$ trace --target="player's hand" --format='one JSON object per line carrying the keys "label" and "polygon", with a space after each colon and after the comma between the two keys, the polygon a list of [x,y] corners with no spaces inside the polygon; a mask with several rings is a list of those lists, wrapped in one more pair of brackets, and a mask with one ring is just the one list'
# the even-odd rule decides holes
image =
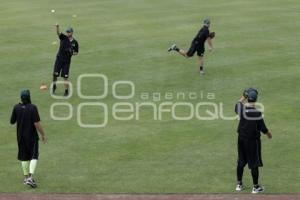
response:
{"label": "player's hand", "polygon": [[243,95],[242,95],[239,101],[243,103],[248,99]]}
{"label": "player's hand", "polygon": [[213,47],[209,47],[208,49],[210,53],[211,52],[213,51]]}
{"label": "player's hand", "polygon": [[272,139],[272,134],[273,133],[269,132],[266,134],[269,139]]}
{"label": "player's hand", "polygon": [[42,136],[41,139],[44,144],[48,143],[47,142],[47,140],[46,136]]}

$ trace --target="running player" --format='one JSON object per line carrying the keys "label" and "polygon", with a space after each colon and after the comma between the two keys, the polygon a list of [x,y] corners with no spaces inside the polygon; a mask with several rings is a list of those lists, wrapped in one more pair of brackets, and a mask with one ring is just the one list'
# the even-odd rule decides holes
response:
{"label": "running player", "polygon": [[215,36],[215,32],[210,32],[209,30],[210,24],[211,24],[209,19],[205,19],[203,22],[203,26],[199,31],[192,41],[190,48],[187,52],[185,50],[181,49],[175,44],[174,44],[168,49],[169,53],[171,51],[176,51],[181,55],[187,58],[192,57],[197,52],[198,61],[198,65],[200,70],[200,74],[202,75],[206,74],[204,72],[204,58],[205,46],[205,42],[207,41],[209,48],[210,51],[214,50],[213,49],[212,40]]}

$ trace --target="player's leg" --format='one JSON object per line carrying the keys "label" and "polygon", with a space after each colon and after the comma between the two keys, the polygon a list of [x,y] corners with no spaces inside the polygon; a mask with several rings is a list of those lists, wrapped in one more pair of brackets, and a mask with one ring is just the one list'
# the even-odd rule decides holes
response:
{"label": "player's leg", "polygon": [[259,171],[258,167],[254,167],[256,168],[252,168],[251,171],[252,178],[253,182],[253,185],[256,186],[258,185]]}
{"label": "player's leg", "polygon": [[238,153],[237,166],[236,170],[237,182],[236,191],[242,191],[244,189],[243,182],[243,178],[244,168],[247,163],[247,157],[246,157],[244,141],[243,140],[239,138],[238,141],[237,147],[238,149]]}
{"label": "player's leg", "polygon": [[31,186],[32,188],[36,188],[37,186],[37,185],[33,177],[34,176],[37,165],[39,154],[39,145],[38,141],[34,141],[30,146],[31,155],[31,159],[29,165],[29,176],[27,180],[26,184]]}
{"label": "player's leg", "polygon": [[256,139],[258,140],[252,140],[248,142],[248,154],[249,160],[248,164],[250,169],[251,169],[251,173],[253,182],[253,186],[252,193],[260,193],[264,191],[264,189],[263,187],[259,185],[259,167],[263,166],[261,155],[261,143],[260,139]]}
{"label": "player's leg", "polygon": [[23,171],[24,177],[24,181],[23,183],[32,187],[33,188],[35,188],[35,185],[31,182],[30,169],[30,161],[32,157],[34,150],[34,142],[22,140],[22,141],[18,143],[18,160],[20,160]]}
{"label": "player's leg", "polygon": [[29,176],[29,161],[21,161],[21,164],[24,176],[24,182],[22,183],[26,184],[26,182]]}
{"label": "player's leg", "polygon": [[197,48],[198,65],[199,66],[200,74],[203,75],[205,74],[204,69],[204,47],[201,47],[201,46]]}
{"label": "player's leg", "polygon": [[263,187],[258,184],[259,174],[259,169],[260,168],[256,167],[251,169],[251,173],[253,181],[253,186],[252,193],[254,194],[264,192],[264,187]]}
{"label": "player's leg", "polygon": [[242,185],[242,182],[244,170],[244,165],[242,165],[238,163],[237,168],[237,181],[238,185]]}
{"label": "player's leg", "polygon": [[21,166],[23,171],[24,178],[24,182],[22,183],[26,184],[26,181],[29,176],[29,154],[25,145],[23,141],[19,142],[18,143],[18,156],[17,156],[19,161],[21,162]]}
{"label": "player's leg", "polygon": [[54,94],[57,88],[56,83],[60,73],[61,73],[62,65],[61,61],[57,58],[56,59],[53,72],[52,88],[52,93]]}
{"label": "player's leg", "polygon": [[37,166],[38,159],[33,159],[30,161],[29,168],[29,176],[26,183],[28,184],[26,185],[30,185],[32,188],[36,188],[37,186],[37,185],[33,177]]}
{"label": "player's leg", "polygon": [[68,78],[64,78],[64,85],[65,89],[64,96],[68,96],[69,94],[69,83]]}
{"label": "player's leg", "polygon": [[197,58],[197,62],[199,67],[199,71],[201,75],[204,75],[205,74],[204,69],[204,56],[203,55],[199,56],[198,54]]}
{"label": "player's leg", "polygon": [[189,57],[186,51],[182,49],[178,49],[178,51],[177,52],[181,55],[187,58]]}
{"label": "player's leg", "polygon": [[65,89],[64,96],[68,96],[69,94],[69,79],[68,81],[69,75],[70,63],[64,63],[61,75],[61,77],[65,78],[64,79],[64,85]]}
{"label": "player's leg", "polygon": [[174,44],[168,49],[169,53],[171,51],[175,51],[179,53],[181,55],[187,58],[192,57],[196,51],[196,47],[192,42],[190,49],[187,51],[183,50],[185,49],[181,49],[175,44]]}
{"label": "player's leg", "polygon": [[32,155],[30,163],[29,173],[31,177],[32,177],[35,172],[37,166],[37,162],[39,157],[39,142],[37,141],[36,140],[33,144],[32,151]]}

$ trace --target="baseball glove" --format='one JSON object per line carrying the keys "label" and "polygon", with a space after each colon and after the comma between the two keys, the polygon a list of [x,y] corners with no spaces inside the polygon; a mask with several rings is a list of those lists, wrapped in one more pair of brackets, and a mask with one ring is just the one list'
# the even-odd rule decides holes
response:
{"label": "baseball glove", "polygon": [[216,34],[214,33],[216,32],[211,32],[210,34],[209,32],[209,36],[212,40],[214,38]]}

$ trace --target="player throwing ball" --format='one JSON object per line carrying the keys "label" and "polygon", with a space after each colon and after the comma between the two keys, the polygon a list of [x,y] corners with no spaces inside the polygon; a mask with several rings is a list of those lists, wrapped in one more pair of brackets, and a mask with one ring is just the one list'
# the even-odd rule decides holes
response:
{"label": "player throwing ball", "polygon": [[264,188],[258,184],[259,174],[259,170],[258,168],[263,166],[261,154],[261,139],[260,141],[261,132],[265,134],[270,139],[272,138],[272,134],[267,128],[263,118],[262,113],[255,108],[255,103],[258,97],[258,93],[256,89],[250,88],[244,91],[243,95],[238,102],[235,107],[235,111],[238,115],[240,119],[237,132],[238,132],[238,150],[237,173],[237,182],[236,191],[242,191],[244,188],[242,180],[245,165],[248,164],[249,169],[251,169],[251,173],[253,182],[253,186],[252,193],[260,193],[264,191]]}
{"label": "player throwing ball", "polygon": [[205,44],[206,40],[209,46],[209,50],[212,51],[213,47],[212,42],[212,40],[215,36],[215,32],[210,32],[209,30],[210,24],[211,24],[209,19],[205,19],[203,22],[203,26],[199,31],[197,35],[194,38],[191,44],[190,49],[186,52],[185,50],[181,49],[175,44],[172,45],[168,50],[169,52],[174,51],[176,51],[181,55],[187,58],[192,57],[197,51],[198,61],[198,66],[200,66],[200,74],[202,75],[206,74],[204,72],[204,60]]}
{"label": "player throwing ball", "polygon": [[77,55],[79,51],[79,47],[78,42],[74,39],[73,34],[73,28],[70,27],[66,29],[66,35],[60,32],[58,23],[54,26],[56,27],[56,32],[60,40],[60,45],[56,58],[53,75],[53,80],[52,93],[54,94],[56,90],[57,86],[56,85],[57,78],[60,76],[64,78],[65,84],[65,89],[64,96],[68,96],[69,94],[69,86],[68,82],[70,66],[71,62],[71,58],[73,55]]}

